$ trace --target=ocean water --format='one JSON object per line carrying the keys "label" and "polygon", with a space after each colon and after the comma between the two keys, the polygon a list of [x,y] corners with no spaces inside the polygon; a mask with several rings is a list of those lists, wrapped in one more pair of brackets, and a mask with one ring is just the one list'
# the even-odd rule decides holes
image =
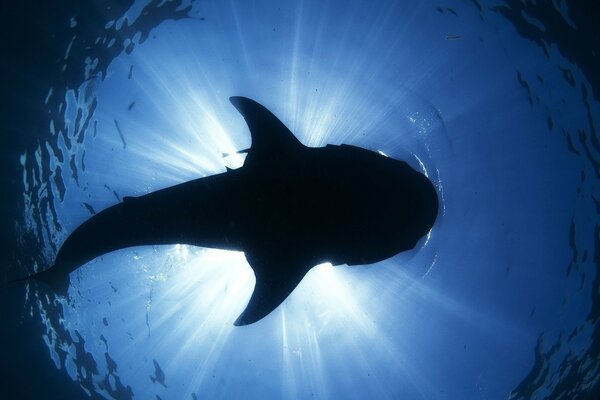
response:
{"label": "ocean water", "polygon": [[594,28],[598,5],[566,2],[502,1],[155,1],[68,1],[58,7],[39,2],[3,6],[3,151],[3,283],[48,268],[64,239],[82,222],[126,196],[135,196],[243,165],[243,155],[222,156],[250,146],[249,129],[228,99],[236,95],[251,97],[271,109],[306,146],[350,143],[403,160],[427,174],[438,190],[442,210],[429,236],[413,250],[373,265],[355,267],[318,265],[283,304],[263,320],[245,327],[232,326],[253,292],[254,278],[243,254],[182,245],[137,247],[106,254],[72,273],[68,301],[32,283],[5,283],[2,287],[2,398],[211,399],[257,398],[310,399],[593,399],[600,395],[600,244],[599,33]]}

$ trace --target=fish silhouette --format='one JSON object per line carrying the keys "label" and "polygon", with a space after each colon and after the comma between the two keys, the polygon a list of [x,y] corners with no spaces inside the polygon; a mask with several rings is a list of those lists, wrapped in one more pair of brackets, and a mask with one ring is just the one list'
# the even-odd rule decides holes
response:
{"label": "fish silhouette", "polygon": [[252,145],[241,168],[187,182],[137,197],[125,197],[122,202],[97,213],[74,230],[61,247],[52,267],[29,278],[44,282],[58,294],[66,295],[69,285],[69,273],[102,254],[127,247],[147,245],[183,244],[243,252],[255,275],[256,283],[248,305],[235,322],[238,326],[254,323],[267,315],[283,302],[312,267],[322,263],[357,265],[376,263],[415,247],[420,238],[430,232],[438,213],[438,197],[434,186],[426,176],[403,162],[366,149],[344,144],[312,148],[303,145],[281,121],[262,105],[246,97],[231,97],[230,101],[244,117],[251,133]]}

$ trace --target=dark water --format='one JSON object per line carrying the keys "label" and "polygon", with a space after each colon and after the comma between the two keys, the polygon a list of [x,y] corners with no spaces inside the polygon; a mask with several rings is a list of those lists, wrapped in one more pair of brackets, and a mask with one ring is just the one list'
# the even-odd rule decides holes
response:
{"label": "dark water", "polygon": [[305,398],[512,399],[596,398],[600,392],[599,353],[600,142],[598,138],[600,35],[593,25],[600,15],[594,3],[496,1],[416,2],[234,2],[208,1],[70,2],[54,7],[42,2],[2,5],[2,185],[3,281],[48,267],[65,236],[89,216],[128,197],[240,166],[242,156],[221,157],[250,145],[246,127],[227,100],[232,95],[250,96],[269,106],[307,146],[350,143],[406,160],[429,175],[441,196],[443,212],[427,240],[414,251],[371,266],[347,268],[323,265],[314,269],[282,307],[261,322],[241,329],[231,326],[252,292],[253,278],[243,255],[181,246],[137,248],[112,253],[86,265],[71,276],[70,303],[34,286],[15,284],[2,287],[2,397],[47,398]]}

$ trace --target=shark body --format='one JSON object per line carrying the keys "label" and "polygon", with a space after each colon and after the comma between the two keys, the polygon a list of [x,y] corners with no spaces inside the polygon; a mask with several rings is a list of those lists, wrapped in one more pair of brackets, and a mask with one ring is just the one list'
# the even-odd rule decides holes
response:
{"label": "shark body", "polygon": [[231,102],[244,117],[251,132],[253,142],[242,168],[194,180],[137,197],[126,197],[123,201],[96,214],[73,231],[61,247],[51,268],[31,277],[44,282],[59,294],[66,295],[69,284],[69,273],[98,256],[122,248],[144,245],[181,244],[238,251],[243,251],[256,277],[255,288],[246,308],[236,321],[234,325],[247,325],[262,319],[282,303],[311,268],[322,263],[357,265],[375,263],[414,247],[420,238],[429,232],[437,217],[438,201],[436,190],[428,178],[405,163],[362,148],[346,145],[311,148],[305,146],[266,108],[255,101],[242,97],[231,97]]}

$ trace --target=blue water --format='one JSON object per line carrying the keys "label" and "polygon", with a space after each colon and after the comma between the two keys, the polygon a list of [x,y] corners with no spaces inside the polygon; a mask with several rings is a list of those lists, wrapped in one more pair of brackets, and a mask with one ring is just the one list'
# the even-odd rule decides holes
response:
{"label": "blue water", "polygon": [[[11,307],[3,335],[22,336],[21,347],[35,347],[38,369],[74,385],[70,396],[124,399],[278,398],[293,399],[529,399],[592,398],[599,393],[600,194],[599,89],[593,41],[584,17],[562,1],[539,5],[509,1],[401,1],[194,1],[117,3],[114,7],[73,5],[50,15],[38,14],[36,29],[53,31],[37,56],[52,48],[59,55],[32,69],[46,75],[22,73],[39,89],[25,102],[38,130],[14,123],[16,135],[4,152],[14,189],[6,204],[11,249],[5,275],[10,280],[48,267],[66,236],[91,215],[123,199],[243,165],[243,155],[221,156],[250,146],[248,127],[227,99],[234,95],[248,96],[269,107],[307,146],[347,143],[385,153],[427,173],[439,192],[442,211],[428,238],[414,250],[370,266],[316,266],[281,307],[261,321],[246,327],[232,326],[252,293],[254,278],[243,254],[177,245],[132,248],[104,255],[72,273],[69,302],[31,284],[3,289]],[[18,349],[3,340],[10,356],[3,372],[9,391],[62,396],[48,381],[31,376]]]}

